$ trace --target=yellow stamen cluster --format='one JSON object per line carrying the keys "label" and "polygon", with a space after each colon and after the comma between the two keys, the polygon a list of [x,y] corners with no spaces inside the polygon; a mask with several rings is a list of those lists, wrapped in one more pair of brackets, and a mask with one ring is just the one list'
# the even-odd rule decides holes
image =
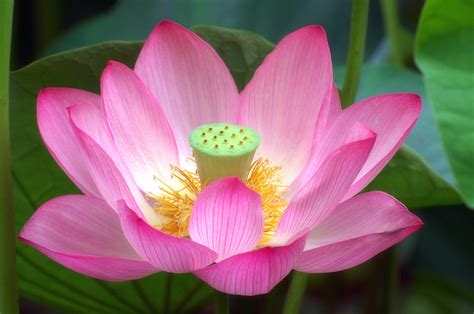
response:
{"label": "yellow stamen cluster", "polygon": [[[153,201],[153,207],[164,219],[162,223],[156,227],[166,233],[180,237],[184,237],[188,236],[188,225],[194,203],[197,197],[203,188],[198,174],[187,170],[183,170],[175,166],[171,166],[172,179],[178,181],[180,188],[177,189],[172,187],[161,180],[157,179],[160,183],[162,193],[156,194],[147,194],[147,198]],[[284,211],[288,204],[284,196],[287,192],[287,187],[281,184],[282,179],[279,173],[281,166],[271,166],[269,159],[259,158],[251,164],[248,176],[244,183],[249,188],[256,192],[261,196],[262,200],[264,222],[264,230],[260,244],[267,242],[273,237],[276,227]]]}

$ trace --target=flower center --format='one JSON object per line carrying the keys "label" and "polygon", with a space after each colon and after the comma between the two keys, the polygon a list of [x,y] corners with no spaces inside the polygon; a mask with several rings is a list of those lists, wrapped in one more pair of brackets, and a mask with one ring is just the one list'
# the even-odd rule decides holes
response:
{"label": "flower center", "polygon": [[154,209],[164,218],[160,225],[156,227],[162,231],[175,236],[184,237],[188,236],[188,225],[194,203],[201,191],[211,182],[222,177],[233,176],[239,177],[246,186],[259,194],[262,199],[262,208],[264,220],[264,230],[259,247],[271,239],[288,203],[284,195],[288,192],[288,187],[282,184],[282,178],[280,174],[281,166],[273,166],[268,159],[260,158],[252,162],[256,149],[260,142],[260,138],[256,132],[250,129],[228,124],[214,124],[200,126],[189,135],[189,140],[192,147],[197,168],[196,172],[182,169],[176,166],[171,166],[171,177],[175,184],[169,184],[159,179],[161,194],[148,194],[147,198],[153,202]]}
{"label": "flower center", "polygon": [[207,124],[199,127],[190,133],[189,138],[189,142],[192,148],[200,180],[206,185],[217,179],[230,176],[235,176],[245,180],[248,174],[250,165],[253,159],[256,150],[260,142],[260,138],[257,132],[250,129],[230,124]]}

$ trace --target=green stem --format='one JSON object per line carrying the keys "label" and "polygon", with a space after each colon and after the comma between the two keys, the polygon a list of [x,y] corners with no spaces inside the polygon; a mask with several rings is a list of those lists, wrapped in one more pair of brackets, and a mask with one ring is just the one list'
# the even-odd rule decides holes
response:
{"label": "green stem", "polygon": [[351,25],[349,43],[348,55],[344,83],[341,95],[341,101],[344,108],[354,102],[359,83],[361,68],[363,63],[368,16],[369,6],[369,0],[353,0],[352,6]]}
{"label": "green stem", "polygon": [[172,291],[172,280],[173,278],[171,273],[167,273],[166,276],[167,276],[166,279],[164,296],[164,300],[163,313],[168,314],[170,310],[171,299]]}
{"label": "green stem", "polygon": [[385,253],[384,260],[385,271],[388,275],[383,288],[384,294],[382,300],[382,304],[380,309],[381,313],[394,314],[396,313],[396,301],[398,289],[399,277],[399,269],[398,265],[397,248],[393,247]]}
{"label": "green stem", "polygon": [[0,313],[18,313],[18,301],[17,290],[15,236],[12,196],[12,178],[10,150],[9,123],[9,80],[11,37],[13,13],[13,0],[2,0],[0,3]]}
{"label": "green stem", "polygon": [[294,271],[292,277],[287,295],[282,314],[292,314],[299,313],[305,292],[307,282],[308,278],[308,274],[300,272]]}
{"label": "green stem", "polygon": [[390,49],[390,53],[391,59],[394,63],[399,65],[403,65],[403,61],[402,46],[400,40],[400,28],[397,10],[397,5],[395,0],[380,0],[383,18],[384,24],[385,32],[388,38]]}
{"label": "green stem", "polygon": [[369,274],[365,300],[364,313],[369,314],[385,313],[389,314],[393,314],[397,313],[396,301],[398,290],[399,272],[396,247],[393,247],[373,259],[370,264],[371,270]]}
{"label": "green stem", "polygon": [[215,291],[215,313],[218,314],[229,314],[229,297],[227,294],[217,291]]}

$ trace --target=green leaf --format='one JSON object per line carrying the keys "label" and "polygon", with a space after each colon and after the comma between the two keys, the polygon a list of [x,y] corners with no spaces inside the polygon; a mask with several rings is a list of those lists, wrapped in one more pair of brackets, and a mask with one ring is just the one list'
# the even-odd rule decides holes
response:
{"label": "green leaf", "polygon": [[368,191],[381,190],[393,195],[411,209],[416,209],[433,206],[458,204],[462,202],[454,189],[434,171],[424,161],[419,155],[407,146],[403,146],[388,164],[382,171],[369,185],[366,189]]}
{"label": "green leaf", "polygon": [[422,72],[429,96],[433,104],[434,112],[448,158],[462,196],[470,206],[474,207],[474,185],[472,179],[474,175],[473,161],[474,157],[474,111],[473,107],[474,95],[474,2],[465,0],[444,1],[440,0],[428,0],[423,10],[416,38],[416,61]]}
{"label": "green leaf", "polygon": [[[79,192],[56,164],[43,145],[37,130],[35,105],[38,92],[41,88],[48,86],[60,86],[73,87],[98,92],[100,75],[108,60],[118,60],[132,67],[142,43],[127,43],[115,42],[84,48],[45,58],[11,74],[11,119],[12,151],[14,178],[15,225],[18,232],[37,207],[45,201],[59,195]],[[82,276],[69,270],[50,260],[25,244],[19,243],[17,247],[18,257],[17,259],[21,293],[24,297],[75,312],[114,313],[143,313],[162,312],[165,281],[166,274],[162,273],[135,282],[109,283]],[[173,279],[171,306],[173,310],[182,305],[189,310],[206,301],[212,292],[192,275],[176,275]],[[195,290],[198,284],[200,288],[191,296],[187,295]]]}
{"label": "green leaf", "polygon": [[[395,196],[411,208],[418,208],[437,205],[449,205],[463,203],[458,194],[450,184],[454,180],[443,151],[435,124],[431,105],[426,97],[421,76],[414,72],[394,65],[384,64],[367,64],[362,68],[361,80],[356,99],[358,100],[368,97],[388,93],[415,93],[421,96],[423,100],[422,111],[415,127],[406,141],[406,144],[414,149],[416,153],[407,147],[401,149],[383,171],[371,184],[367,189],[374,190],[383,190]],[[344,76],[344,70],[341,66],[335,69],[335,81],[340,87]]]}

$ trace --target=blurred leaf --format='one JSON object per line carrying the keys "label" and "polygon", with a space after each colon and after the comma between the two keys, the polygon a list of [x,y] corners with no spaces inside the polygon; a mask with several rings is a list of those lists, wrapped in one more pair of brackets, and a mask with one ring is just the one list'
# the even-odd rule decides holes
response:
{"label": "blurred leaf", "polygon": [[[301,27],[311,24],[319,24],[325,27],[331,47],[334,64],[345,64],[348,43],[351,8],[351,0],[334,1],[330,0],[309,1],[303,0],[263,0],[257,1],[249,0],[120,0],[110,11],[86,21],[68,31],[50,47],[48,53],[53,53],[111,40],[144,40],[157,23],[164,19],[170,19],[189,27],[198,24],[209,24],[249,30],[261,34],[272,41],[277,42],[285,35]],[[376,1],[372,1],[371,7],[366,50],[368,55],[375,49],[383,34],[383,28],[381,24],[381,15],[378,9]]]}
{"label": "blurred leaf", "polygon": [[449,279],[436,276],[427,276],[417,274],[415,280],[410,287],[403,305],[402,313],[409,314],[415,313],[418,314],[446,314],[471,313],[474,306],[474,294],[462,285]]}
{"label": "blurred leaf", "polygon": [[416,212],[424,222],[423,228],[417,234],[417,247],[409,267],[414,276],[407,295],[408,299],[404,313],[410,314],[415,313],[471,313],[474,306],[474,273],[472,267],[474,263],[474,251],[471,246],[474,241],[474,230],[471,225],[474,220],[474,212],[463,206],[452,206],[448,209],[441,207],[433,208],[429,210]]}
{"label": "blurred leaf", "polygon": [[474,291],[474,272],[472,268],[474,264],[474,251],[472,245],[474,241],[474,228],[472,228],[474,217],[474,212],[463,206],[451,207],[449,211],[444,208],[433,208],[429,210],[416,212],[425,223],[419,234],[418,245],[413,262],[412,268],[424,274],[432,274],[440,277],[450,277],[466,286],[470,288],[471,292]]}
{"label": "blurred leaf", "polygon": [[[98,92],[100,73],[109,59],[118,60],[132,66],[142,43],[109,43],[91,47],[89,47],[49,57],[36,62],[11,74],[11,107],[12,151],[14,178],[15,225],[18,231],[39,205],[57,195],[79,192],[56,164],[45,148],[39,136],[36,124],[35,102],[39,89],[48,86],[68,86]],[[39,302],[48,303],[74,312],[113,313],[143,313],[162,312],[164,290],[166,274],[162,273],[135,282],[108,283],[83,276],[62,267],[26,245],[18,243],[18,270],[22,295]],[[182,303],[189,310],[205,301],[212,291],[192,275],[174,275],[173,282],[172,308],[176,308]],[[186,295],[196,289],[198,284],[203,285],[193,297]]]}
{"label": "blurred leaf", "polygon": [[435,116],[441,133],[441,137],[451,166],[459,187],[461,194],[470,206],[474,206],[474,186],[473,182],[474,172],[473,162],[474,158],[474,20],[474,1],[458,0],[447,1],[439,0],[428,0],[423,10],[417,33],[416,44],[416,61],[422,71],[429,96],[433,104]]}
{"label": "blurred leaf", "polygon": [[[393,195],[412,208],[418,208],[437,205],[449,205],[463,203],[458,194],[448,182],[454,181],[443,151],[433,116],[431,105],[426,97],[421,76],[415,72],[392,65],[384,64],[368,64],[363,67],[360,84],[357,96],[357,100],[386,93],[415,93],[421,96],[423,100],[423,106],[419,120],[405,143],[414,149],[416,153],[407,148],[401,150],[367,189],[372,190],[383,190]],[[335,69],[335,81],[341,87],[344,75],[344,69],[339,67]],[[418,154],[427,162],[421,160]]]}

